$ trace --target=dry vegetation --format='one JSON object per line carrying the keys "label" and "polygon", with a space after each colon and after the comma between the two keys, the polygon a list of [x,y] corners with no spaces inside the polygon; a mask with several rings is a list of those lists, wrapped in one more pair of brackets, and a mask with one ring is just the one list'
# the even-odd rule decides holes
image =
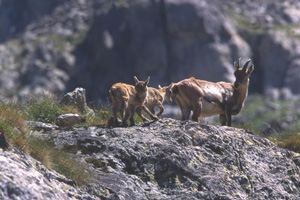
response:
{"label": "dry vegetation", "polygon": [[[77,109],[71,106],[62,106],[57,103],[57,100],[55,96],[49,97],[45,96],[41,98],[32,98],[24,105],[20,105],[16,103],[13,103],[5,105],[0,102],[0,132],[5,135],[10,145],[18,148],[25,152],[26,152],[39,161],[48,168],[53,169],[71,179],[75,181],[79,185],[83,185],[89,182],[90,172],[86,166],[82,165],[69,153],[55,148],[52,142],[43,139],[33,134],[29,128],[25,126],[25,120],[32,120],[50,123],[53,123],[58,113],[62,114],[70,112],[74,113],[78,113]],[[97,123],[94,118],[91,122]]]}
{"label": "dry vegetation", "polygon": [[[29,154],[33,157],[41,162],[45,166],[50,169],[53,169],[71,179],[75,181],[79,185],[83,185],[87,184],[91,173],[85,165],[81,164],[76,159],[73,154],[65,151],[54,148],[54,144],[51,142],[35,135],[32,132],[25,124],[26,120],[38,121],[48,123],[54,123],[59,113],[60,114],[70,113],[79,114],[80,112],[76,107],[72,106],[60,105],[56,96],[48,96],[44,96],[39,98],[35,97],[31,97],[26,104],[22,105],[15,102],[8,104],[4,104],[0,103],[0,133],[4,134],[7,139],[9,144]],[[111,116],[111,110],[109,105],[103,106],[99,102],[99,106],[94,108],[94,115],[85,115],[86,121],[78,126],[98,126],[102,127],[106,125],[107,121]],[[136,122],[140,123],[142,120],[135,117]]]}
{"label": "dry vegetation", "polygon": [[[250,96],[246,102],[245,107],[237,118],[241,118],[243,122],[235,127],[243,128],[250,130],[256,134],[269,139],[281,147],[289,149],[296,152],[300,153],[300,114],[299,109],[300,99],[296,100],[279,100],[275,101],[261,96]],[[267,127],[269,128],[262,128]]]}

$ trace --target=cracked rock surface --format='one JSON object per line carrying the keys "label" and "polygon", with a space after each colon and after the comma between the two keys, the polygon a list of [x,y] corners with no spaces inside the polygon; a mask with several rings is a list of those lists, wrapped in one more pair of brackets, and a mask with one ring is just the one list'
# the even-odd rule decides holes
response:
{"label": "cracked rock surface", "polygon": [[299,199],[300,176],[299,165],[300,155],[278,147],[268,140],[254,135],[246,130],[229,127],[222,127],[205,125],[188,121],[181,121],[170,119],[162,119],[156,122],[151,122],[128,128],[114,128],[110,129],[94,127],[75,128],[63,131],[57,129],[53,131],[47,132],[47,137],[51,137],[58,148],[71,149],[82,160],[89,164],[94,173],[93,179],[86,189],[89,193],[101,199],[202,199]]}
{"label": "cracked rock surface", "polygon": [[74,188],[74,181],[70,180],[59,174],[46,168],[37,161],[29,156],[13,148],[7,151],[3,151],[0,147],[0,200],[8,200],[12,199],[17,200],[42,199],[80,199],[89,200],[98,199],[78,188]]}

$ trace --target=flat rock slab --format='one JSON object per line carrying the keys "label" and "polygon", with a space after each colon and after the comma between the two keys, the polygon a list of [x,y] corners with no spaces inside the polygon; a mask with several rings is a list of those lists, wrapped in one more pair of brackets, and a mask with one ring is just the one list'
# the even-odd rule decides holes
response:
{"label": "flat rock slab", "polygon": [[56,120],[56,125],[58,125],[60,127],[71,127],[77,124],[78,124],[82,123],[86,121],[85,118],[77,114],[67,113],[68,114],[63,114],[58,116]]}

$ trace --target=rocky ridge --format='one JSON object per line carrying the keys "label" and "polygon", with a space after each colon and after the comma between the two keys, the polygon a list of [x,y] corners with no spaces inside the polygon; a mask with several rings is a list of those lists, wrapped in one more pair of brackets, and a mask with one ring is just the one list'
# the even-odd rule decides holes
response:
{"label": "rocky ridge", "polygon": [[299,172],[300,160],[300,155],[278,147],[268,140],[254,135],[242,129],[205,125],[189,121],[181,121],[165,118],[158,121],[145,123],[138,126],[126,128],[114,128],[86,127],[67,129],[38,130],[33,133],[52,140],[57,148],[72,151],[81,162],[85,163],[94,172],[89,184],[84,190],[100,199],[208,199],[298,199],[300,194]]}

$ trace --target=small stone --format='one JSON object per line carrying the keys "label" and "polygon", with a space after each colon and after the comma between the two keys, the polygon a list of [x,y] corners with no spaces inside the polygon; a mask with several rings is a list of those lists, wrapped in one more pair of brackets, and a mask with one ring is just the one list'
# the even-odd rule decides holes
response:
{"label": "small stone", "polygon": [[59,127],[54,124],[41,122],[31,121],[26,121],[25,124],[29,127],[35,130],[41,130],[50,131],[55,129]]}
{"label": "small stone", "polygon": [[102,141],[106,141],[107,139],[106,135],[102,135],[99,137]]}
{"label": "small stone", "polygon": [[60,127],[71,127],[77,124],[78,124],[82,123],[86,121],[85,118],[77,114],[62,114],[64,115],[59,115],[56,120],[56,125],[58,125]]}

